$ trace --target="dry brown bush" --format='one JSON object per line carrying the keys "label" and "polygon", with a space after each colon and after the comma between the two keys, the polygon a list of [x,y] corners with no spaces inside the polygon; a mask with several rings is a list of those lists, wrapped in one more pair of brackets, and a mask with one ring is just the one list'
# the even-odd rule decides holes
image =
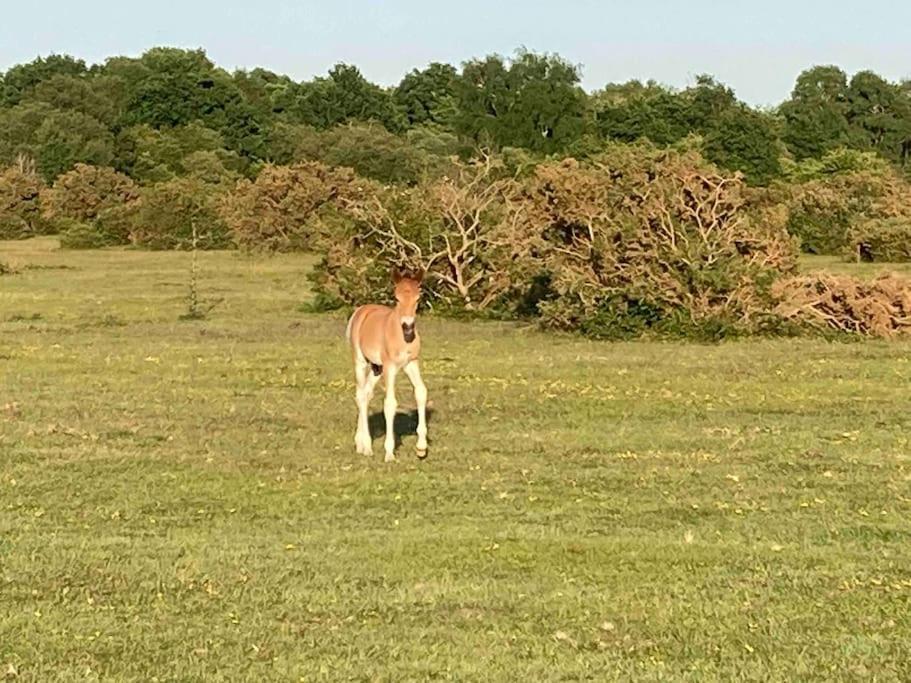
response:
{"label": "dry brown bush", "polygon": [[341,203],[364,192],[369,183],[357,177],[351,169],[330,167],[318,162],[306,162],[289,166],[266,166],[254,181],[241,180],[232,191],[224,196],[219,206],[219,213],[231,231],[235,242],[243,248],[271,251],[285,251],[313,247],[315,225],[314,220],[322,209],[336,202]]}
{"label": "dry brown bush", "polygon": [[51,187],[44,190],[41,197],[44,216],[50,220],[66,218],[84,222],[94,221],[100,213],[106,209],[136,201],[139,197],[139,187],[127,176],[109,167],[100,167],[77,163],[72,170],[59,176]]}
{"label": "dry brown bush", "polygon": [[44,181],[36,171],[34,163],[21,156],[17,163],[0,172],[0,239],[16,239],[33,236],[45,232],[47,225],[41,214],[40,197],[41,191],[45,189]]}
{"label": "dry brown bush", "polygon": [[526,204],[522,199],[520,185],[505,173],[502,165],[489,157],[465,164],[454,163],[451,175],[410,188],[378,186],[354,200],[344,203],[332,222],[324,222],[321,241],[325,248],[325,256],[315,275],[316,287],[327,302],[351,304],[384,296],[388,287],[388,272],[392,265],[426,270],[425,288],[431,305],[449,310],[488,311],[500,308],[528,284],[511,266],[527,239],[523,234]]}
{"label": "dry brown bush", "polygon": [[538,244],[528,253],[542,260],[552,292],[539,306],[546,325],[566,329],[579,329],[596,336],[631,335],[649,328],[676,334],[717,334],[751,330],[769,309],[769,287],[776,277],[796,267],[796,246],[784,228],[782,214],[769,210],[753,210],[747,203],[742,178],[724,175],[693,151],[659,151],[647,146],[619,147],[585,165],[572,160],[539,165],[528,190],[533,201],[532,219]]}
{"label": "dry brown bush", "polygon": [[347,220],[324,231],[325,256],[315,275],[316,288],[327,303],[357,303],[384,295],[390,264],[427,269],[430,300],[441,308],[508,315],[540,315],[547,326],[581,331],[594,336],[624,336],[652,329],[677,334],[721,334],[754,329],[771,308],[769,287],[776,277],[795,269],[797,245],[784,228],[785,215],[774,206],[749,205],[741,178],[724,176],[693,151],[660,151],[648,146],[620,147],[586,165],[573,160],[540,164],[529,177],[516,178],[493,158],[459,166],[451,176],[410,188],[384,188],[344,207],[340,213]]}
{"label": "dry brown bush", "polygon": [[911,281],[895,274],[883,275],[872,281],[865,281],[854,277],[820,273],[781,279],[772,289],[777,302],[775,313],[783,319],[804,328],[819,331],[840,332],[887,338],[911,333]]}

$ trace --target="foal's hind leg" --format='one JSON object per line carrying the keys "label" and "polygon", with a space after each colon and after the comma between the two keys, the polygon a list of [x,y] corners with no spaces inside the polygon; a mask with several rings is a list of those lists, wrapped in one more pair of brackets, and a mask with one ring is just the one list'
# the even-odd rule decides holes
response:
{"label": "foal's hind leg", "polygon": [[372,442],[369,430],[368,415],[369,405],[378,377],[371,371],[369,363],[359,353],[355,360],[355,372],[357,385],[356,394],[356,400],[358,408],[358,423],[355,438],[356,449],[358,453],[366,456],[372,455]]}

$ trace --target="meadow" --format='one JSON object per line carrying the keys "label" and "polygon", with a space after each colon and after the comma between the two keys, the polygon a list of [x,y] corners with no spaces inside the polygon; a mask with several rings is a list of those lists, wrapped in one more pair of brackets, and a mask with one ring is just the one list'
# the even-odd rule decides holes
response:
{"label": "meadow", "polygon": [[[431,405],[429,458],[415,458],[413,398],[401,382],[398,463],[382,463],[380,398],[374,399],[374,457],[354,453],[354,380],[343,338],[345,315],[308,313],[310,256],[252,257],[232,252],[200,253],[202,298],[219,302],[203,320],[183,320],[190,254],[125,250],[60,251],[54,238],[0,243],[0,258],[19,272],[0,276],[0,675],[18,681],[792,680],[909,680],[911,676],[911,342],[754,339],[712,345],[653,341],[606,343],[540,332],[530,325],[419,318]],[[824,257],[804,264],[872,275],[875,266],[839,265]]]}

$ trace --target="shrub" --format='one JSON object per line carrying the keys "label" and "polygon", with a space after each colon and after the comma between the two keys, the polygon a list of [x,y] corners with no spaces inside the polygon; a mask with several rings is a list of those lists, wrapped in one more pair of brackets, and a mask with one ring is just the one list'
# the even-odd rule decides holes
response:
{"label": "shrub", "polygon": [[84,222],[92,222],[104,209],[134,202],[139,196],[139,188],[129,177],[114,170],[113,168],[76,164],[74,169],[58,177],[51,188],[46,189],[41,196],[45,218],[52,220],[68,218]]}
{"label": "shrub", "polygon": [[911,216],[908,217],[867,220],[849,231],[845,256],[847,260],[886,262],[911,262]]}
{"label": "shrub", "polygon": [[0,172],[0,239],[17,239],[44,233],[47,228],[47,223],[42,217],[40,207],[40,193],[45,187],[42,179],[34,169],[34,165],[22,158],[19,163]]}
{"label": "shrub", "polygon": [[213,249],[224,248],[230,245],[230,231],[218,212],[217,207],[220,197],[209,185],[196,178],[179,178],[144,188],[140,202],[134,216],[129,219],[132,224],[130,239],[133,244],[157,250],[176,249],[190,249],[193,244],[194,224],[198,236],[197,249]]}
{"label": "shrub", "polygon": [[77,220],[72,218],[65,217],[57,219],[56,223],[60,236],[60,247],[66,249],[95,249],[121,243],[108,240],[97,228],[95,224]]}
{"label": "shrub", "polygon": [[872,281],[864,281],[854,277],[820,273],[779,280],[772,289],[777,302],[775,313],[783,319],[803,328],[815,331],[857,334],[878,337],[893,337],[911,333],[911,281],[896,275],[884,275]]}
{"label": "shrub", "polygon": [[330,166],[352,168],[358,175],[385,183],[398,183],[413,184],[418,181],[427,164],[425,156],[403,138],[390,132],[378,123],[340,125],[320,135],[321,149],[319,160]]}
{"label": "shrub", "polygon": [[219,214],[232,233],[234,240],[240,247],[270,251],[288,251],[311,248],[314,236],[314,220],[320,211],[332,203],[361,193],[368,183],[360,179],[349,169],[328,167],[318,162],[309,162],[288,166],[269,165],[263,168],[255,181],[243,180],[236,185],[234,191],[224,196],[219,205]]}
{"label": "shrub", "polygon": [[525,258],[540,260],[550,288],[538,306],[545,326],[580,331],[595,337],[631,336],[648,330],[664,333],[714,337],[757,329],[770,307],[770,285],[779,275],[796,267],[796,247],[775,215],[751,210],[746,198],[745,186],[740,176],[725,176],[693,150],[660,151],[645,144],[631,147],[617,146],[586,165],[571,159],[539,165],[528,189],[533,204],[530,221],[536,242]]}
{"label": "shrub", "polygon": [[430,305],[452,312],[464,310],[476,313],[509,310],[520,296],[512,290],[524,291],[530,281],[511,268],[512,256],[522,241],[516,237],[522,204],[517,182],[501,175],[502,165],[487,159],[473,164],[456,164],[454,175],[411,188],[391,187],[377,188],[345,203],[331,222],[323,221],[320,235],[325,255],[313,274],[316,290],[325,305],[355,304],[385,296],[389,286],[388,272],[393,265],[426,270],[425,291]]}
{"label": "shrub", "polygon": [[92,223],[93,228],[97,234],[97,239],[100,245],[107,246],[130,244],[140,209],[142,205],[142,198],[125,204],[115,205],[102,209]]}
{"label": "shrub", "polygon": [[902,214],[911,209],[911,189],[886,162],[870,155],[854,152],[837,151],[829,154],[821,160],[809,160],[791,168],[785,181],[776,185],[774,192],[778,199],[789,208],[788,230],[799,238],[804,251],[821,254],[838,254],[847,247],[852,226],[869,219],[885,218]]}

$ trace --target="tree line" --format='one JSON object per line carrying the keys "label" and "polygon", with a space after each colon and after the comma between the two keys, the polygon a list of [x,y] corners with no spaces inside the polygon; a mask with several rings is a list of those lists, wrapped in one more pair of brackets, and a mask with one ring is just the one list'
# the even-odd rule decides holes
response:
{"label": "tree line", "polygon": [[871,261],[911,261],[910,88],[865,71],[850,77],[835,67],[814,67],[800,75],[791,98],[773,110],[757,110],[738,100],[731,89],[706,75],[679,92],[652,82],[613,84],[589,95],[579,86],[579,69],[558,56],[519,52],[510,60],[494,55],[456,67],[439,63],[411,72],[393,89],[371,83],[353,66],[339,64],[326,75],[303,83],[260,69],[227,73],[200,52],[157,47],[138,58],[115,57],[92,67],[73,57],[55,55],[11,68],[0,78],[0,240],[56,233],[65,249],[128,245],[152,249],[310,250],[320,257],[311,275],[319,307],[332,308],[384,297],[390,264],[426,269],[428,304],[443,314],[537,319],[543,326],[605,338],[656,334],[707,338],[768,332],[831,331],[892,336],[911,333],[911,283],[899,277],[876,280],[796,273],[799,250]]}
{"label": "tree line", "polygon": [[261,68],[230,72],[217,67],[202,50],[154,48],[137,58],[113,57],[95,66],[68,55],[53,55],[11,67],[0,78],[0,163],[7,165],[23,154],[33,160],[47,183],[81,163],[111,167],[141,183],[157,182],[201,171],[254,178],[264,164],[315,160],[352,167],[362,175],[386,182],[413,183],[442,157],[469,154],[471,149],[518,150],[529,155],[586,157],[599,152],[608,142],[647,139],[662,147],[695,136],[705,157],[723,169],[742,172],[750,184],[765,185],[786,173],[788,162],[817,158],[841,148],[873,153],[904,170],[911,159],[911,82],[893,83],[868,70],[850,76],[836,66],[816,66],[800,74],[789,99],[773,110],[756,109],[738,100],[732,89],[709,76],[700,76],[694,85],[678,91],[652,81],[611,84],[590,94],[580,87],[581,69],[558,55],[519,51],[511,58],[492,55],[456,66],[434,63],[407,73],[396,87],[385,88],[368,81],[356,66],[338,63],[327,75],[302,82]]}

